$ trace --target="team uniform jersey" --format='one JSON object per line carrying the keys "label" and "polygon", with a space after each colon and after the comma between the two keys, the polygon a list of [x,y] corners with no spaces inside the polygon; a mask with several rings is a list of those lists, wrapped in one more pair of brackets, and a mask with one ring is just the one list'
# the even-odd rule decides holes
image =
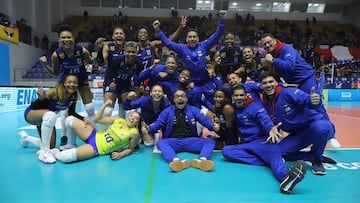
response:
{"label": "team uniform jersey", "polygon": [[153,63],[154,59],[155,52],[153,48],[152,48],[149,43],[144,49],[139,49],[138,51],[137,60],[139,71],[140,73],[140,71],[148,69]]}
{"label": "team uniform jersey", "polygon": [[123,128],[126,124],[126,120],[122,118],[117,118],[109,127],[106,131],[97,132],[95,140],[99,155],[104,155],[109,154],[122,148],[129,144],[132,135],[138,133],[137,129],[135,127],[129,128]]}
{"label": "team uniform jersey", "polygon": [[58,58],[60,66],[60,69],[58,77],[58,83],[65,77],[70,74],[75,74],[78,78],[78,82],[79,86],[83,86],[88,85],[88,76],[85,67],[85,58],[83,54],[83,47],[79,45],[74,45],[74,52],[72,57],[70,57],[66,55],[63,47],[58,48],[55,52]]}
{"label": "team uniform jersey", "polygon": [[107,92],[112,92],[118,94],[124,93],[130,91],[130,89],[134,87],[138,87],[139,85],[138,77],[134,68],[127,66],[124,61],[122,61],[120,67],[116,69],[114,78],[115,78],[116,89],[110,89],[109,86],[104,87],[104,91]]}
{"label": "team uniform jersey", "polygon": [[119,50],[116,48],[116,44],[113,42],[111,42],[107,44],[109,51],[108,60],[108,64],[104,77],[104,86],[105,88],[112,82],[115,77],[116,71],[122,61],[124,61],[125,57],[123,50]]}
{"label": "team uniform jersey", "polygon": [[60,111],[68,109],[68,114],[76,117],[82,120],[84,118],[83,117],[75,112],[75,110],[77,99],[77,92],[76,92],[70,96],[69,99],[63,102],[60,102],[58,98],[54,99],[42,99],[44,100],[37,99],[31,103],[24,112],[25,121],[30,110],[48,109],[53,112],[57,113]]}
{"label": "team uniform jersey", "polygon": [[238,68],[239,68],[241,61],[241,51],[239,46],[235,46],[231,49],[229,49],[225,47],[220,49],[219,51],[220,53],[221,61],[220,72],[223,79],[224,79],[228,76],[227,75],[233,72]]}
{"label": "team uniform jersey", "polygon": [[243,66],[245,67],[245,71],[247,79],[250,79],[256,82],[259,82],[259,77],[261,73],[262,72],[267,70],[267,68],[266,68],[261,65],[261,61],[258,59],[257,59],[251,63],[244,63]]}

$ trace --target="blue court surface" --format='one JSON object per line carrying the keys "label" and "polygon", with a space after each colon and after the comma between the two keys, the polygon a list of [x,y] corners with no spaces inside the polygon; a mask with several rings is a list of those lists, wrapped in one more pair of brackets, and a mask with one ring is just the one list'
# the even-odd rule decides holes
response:
{"label": "blue court surface", "polygon": [[[5,203],[23,203],[27,202],[40,203],[60,203],[83,202],[93,203],[106,202],[151,203],[197,203],[282,202],[337,203],[360,203],[360,151],[357,147],[349,149],[343,148],[336,150],[329,149],[325,152],[338,160],[338,164],[326,164],[327,172],[326,176],[317,176],[313,174],[309,163],[306,178],[297,185],[292,194],[284,195],[279,192],[279,183],[272,174],[270,168],[232,163],[225,161],[220,152],[214,152],[212,160],[217,164],[212,172],[204,172],[191,167],[178,173],[171,172],[167,164],[160,154],[153,153],[153,149],[142,146],[138,152],[117,161],[113,161],[107,156],[97,157],[90,160],[69,164],[58,162],[54,164],[44,164],[37,159],[36,153],[38,149],[34,147],[22,148],[19,142],[18,132],[24,128],[30,135],[38,135],[34,126],[30,126],[23,120],[23,111],[7,113],[0,113],[1,130],[0,143],[1,153],[0,160],[1,164],[0,177],[0,202]],[[180,153],[180,157],[190,159],[197,158],[197,154]],[[60,129],[57,129],[58,139],[60,134]]]}

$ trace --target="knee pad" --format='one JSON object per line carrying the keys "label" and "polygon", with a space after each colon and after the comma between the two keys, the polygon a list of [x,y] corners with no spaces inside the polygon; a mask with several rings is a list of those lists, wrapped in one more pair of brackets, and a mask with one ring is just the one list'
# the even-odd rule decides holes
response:
{"label": "knee pad", "polygon": [[46,126],[47,127],[54,127],[57,119],[56,113],[52,111],[47,111],[49,112],[44,113],[42,117],[42,125]]}
{"label": "knee pad", "polygon": [[73,162],[77,160],[76,153],[76,148],[72,148],[72,149],[65,150],[54,154],[55,158],[60,161],[62,162],[67,163]]}
{"label": "knee pad", "polygon": [[111,116],[114,108],[112,107],[106,106],[108,107],[105,107],[103,115],[104,117],[108,117]]}
{"label": "knee pad", "polygon": [[74,117],[72,116],[68,116],[67,118],[66,116],[65,122],[65,126],[69,128],[73,127],[72,126],[73,121]]}
{"label": "knee pad", "polygon": [[84,108],[85,106],[85,110],[87,114],[89,118],[90,117],[91,117],[95,115],[95,109],[93,103],[87,103],[89,104],[85,104]]}

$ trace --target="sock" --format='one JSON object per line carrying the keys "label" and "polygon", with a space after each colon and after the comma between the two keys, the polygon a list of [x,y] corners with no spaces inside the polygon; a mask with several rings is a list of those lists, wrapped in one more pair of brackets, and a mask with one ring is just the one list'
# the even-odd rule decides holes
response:
{"label": "sock", "polygon": [[30,135],[26,137],[23,139],[33,144],[38,147],[40,147],[41,141],[41,139],[37,137],[31,136]]}
{"label": "sock", "polygon": [[205,157],[200,157],[200,160],[207,160],[207,158]]}
{"label": "sock", "polygon": [[95,109],[93,103],[89,103],[84,105],[85,109],[85,110],[91,123],[95,126],[95,122],[94,122],[93,118],[95,114]]}
{"label": "sock", "polygon": [[174,157],[172,161],[179,161],[181,160],[177,157],[175,157],[175,159]]}
{"label": "sock", "polygon": [[52,132],[56,122],[56,113],[52,112],[53,111],[49,111],[45,113],[44,113],[42,117],[41,130],[41,138],[40,149],[43,150],[49,150],[50,148],[50,142],[52,134]]}
{"label": "sock", "polygon": [[76,140],[77,136],[75,132],[73,130],[72,125],[74,117],[72,116],[68,116],[65,121],[65,124],[67,131],[66,133],[68,137],[68,144],[76,145],[74,144],[76,144]]}
{"label": "sock", "polygon": [[[112,107],[106,106],[108,107],[105,107],[103,115],[103,117],[107,117],[111,116],[114,108]],[[107,129],[108,125],[101,125],[101,131],[105,131]]]}
{"label": "sock", "polygon": [[62,162],[67,163],[73,162],[77,160],[76,149],[77,148],[74,148],[66,150],[59,152],[55,153],[54,155],[56,159]]}

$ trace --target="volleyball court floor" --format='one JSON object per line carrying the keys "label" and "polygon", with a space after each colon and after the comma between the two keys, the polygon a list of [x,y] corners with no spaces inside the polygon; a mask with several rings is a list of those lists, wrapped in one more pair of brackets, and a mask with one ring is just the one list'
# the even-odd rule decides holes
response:
{"label": "volleyball court floor", "polygon": [[[279,192],[279,183],[275,178],[269,168],[249,165],[232,163],[225,161],[220,152],[214,152],[212,159],[216,164],[212,172],[204,172],[191,167],[178,173],[171,172],[161,154],[153,153],[153,149],[142,146],[138,152],[122,159],[114,162],[107,156],[96,157],[90,160],[69,164],[58,162],[54,164],[42,164],[35,155],[38,149],[34,147],[22,148],[19,142],[18,131],[25,130],[32,135],[37,135],[35,127],[28,124],[23,120],[23,112],[0,113],[0,152],[0,202],[5,203],[21,203],[25,202],[42,203],[59,203],[86,202],[90,203],[109,202],[148,203],[197,203],[268,202],[305,202],[315,203],[324,202],[328,203],[337,202],[356,203],[360,202],[360,103],[346,103],[342,102],[326,104],[329,114],[336,127],[336,136],[342,145],[340,149],[335,150],[327,148],[326,153],[338,160],[337,164],[324,164],[328,171],[325,176],[312,175],[310,163],[304,180],[296,186],[292,194],[284,195]],[[180,157],[190,159],[197,158],[197,154],[180,153]],[[57,130],[59,144],[60,129]]]}

